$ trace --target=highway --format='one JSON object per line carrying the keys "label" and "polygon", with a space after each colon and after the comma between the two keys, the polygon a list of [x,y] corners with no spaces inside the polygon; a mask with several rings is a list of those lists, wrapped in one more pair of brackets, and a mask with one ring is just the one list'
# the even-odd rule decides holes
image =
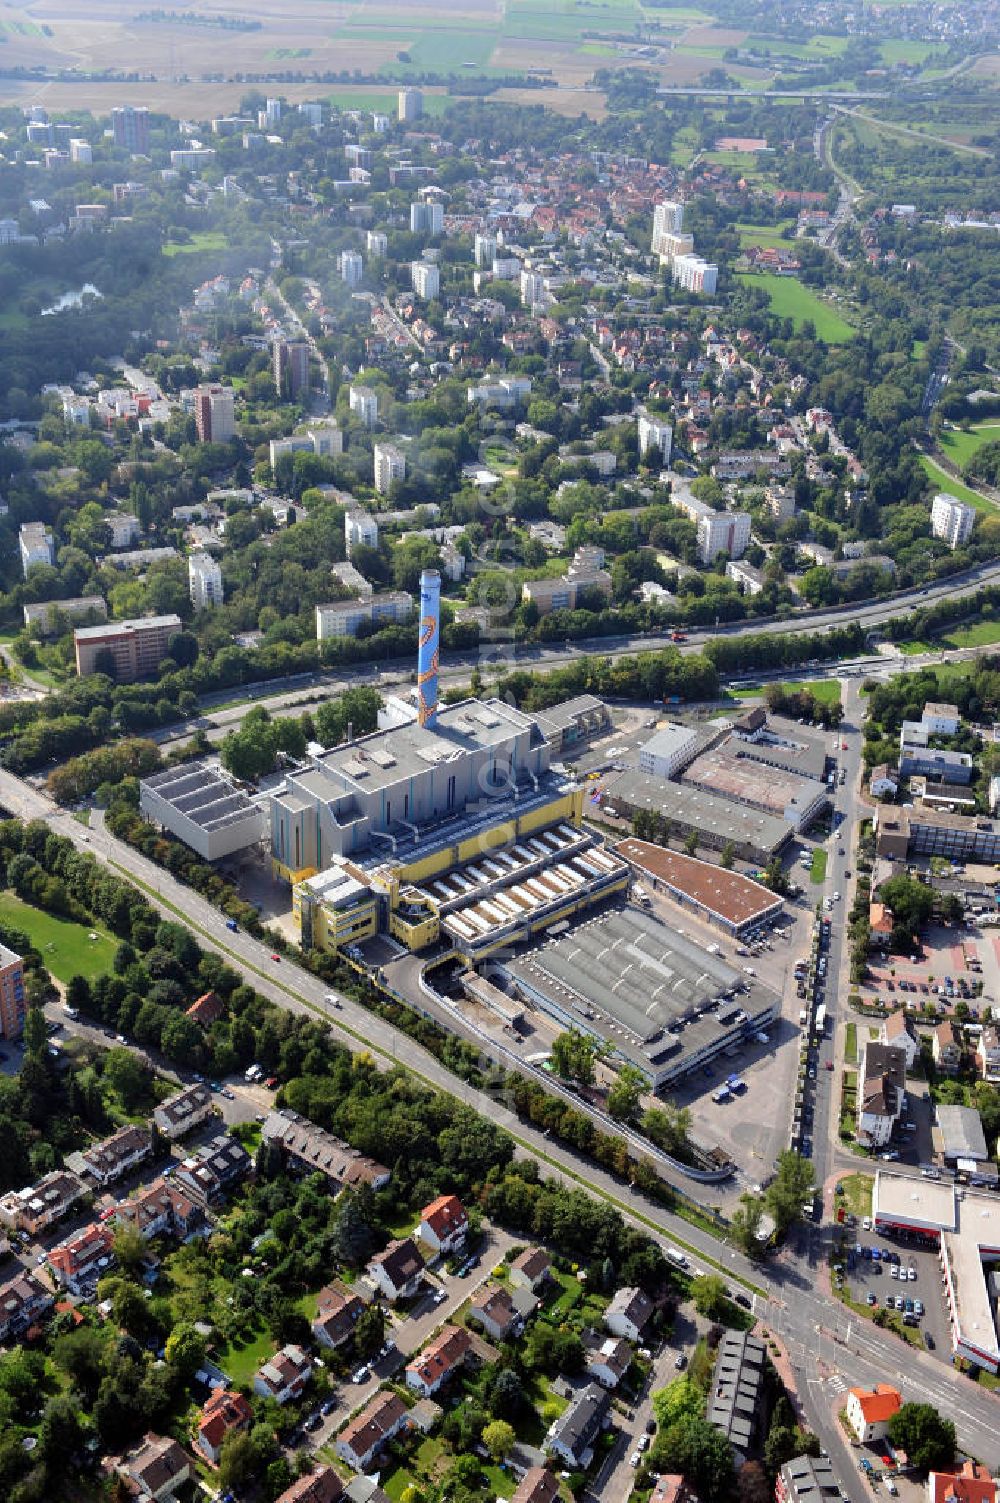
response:
{"label": "highway", "polygon": [[[350,1050],[371,1052],[387,1068],[396,1062],[505,1128],[516,1140],[519,1152],[541,1160],[548,1170],[614,1204],[627,1216],[666,1242],[681,1243],[692,1251],[692,1261],[720,1264],[729,1275],[767,1293],[754,1298],[759,1316],[786,1340],[811,1421],[823,1425],[825,1389],[816,1382],[830,1366],[851,1385],[860,1378],[896,1378],[905,1367],[904,1396],[930,1403],[955,1417],[960,1444],[994,1468],[1000,1467],[996,1398],[937,1359],[905,1347],[895,1335],[853,1322],[847,1345],[845,1310],[825,1291],[825,1275],[789,1252],[760,1269],[741,1254],[617,1181],[590,1161],[569,1151],[514,1115],[503,1101],[462,1083],[412,1040],[346,997],[338,1008],[324,1001],[329,989],[293,961],[274,962],[267,944],[227,930],[221,914],[155,864],[112,838],[104,828],[89,830],[21,780],[0,771],[0,806],[23,819],[41,818],[85,852],[135,880],[166,916],[186,922],[205,949],[218,953],[253,987],[279,1005],[300,1013],[325,1016],[335,1036]],[[844,1475],[844,1485],[858,1498],[854,1476]],[[846,1343],[838,1346],[829,1333],[841,1331]]]}

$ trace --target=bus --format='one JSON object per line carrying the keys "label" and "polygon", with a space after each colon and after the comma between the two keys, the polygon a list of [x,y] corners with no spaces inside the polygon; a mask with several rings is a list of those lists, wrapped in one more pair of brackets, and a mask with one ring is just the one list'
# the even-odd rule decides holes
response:
{"label": "bus", "polygon": [[818,1039],[822,1039],[825,1035],[826,1021],[826,1008],[825,1004],[820,1004],[816,1011],[814,1025],[815,1034]]}

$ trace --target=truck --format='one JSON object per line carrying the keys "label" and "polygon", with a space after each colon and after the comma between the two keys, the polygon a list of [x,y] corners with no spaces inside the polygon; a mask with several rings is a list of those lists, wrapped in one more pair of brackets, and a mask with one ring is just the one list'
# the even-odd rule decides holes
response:
{"label": "truck", "polygon": [[688,1267],[688,1259],[680,1250],[672,1246],[668,1246],[665,1250],[665,1256],[673,1265],[684,1270]]}

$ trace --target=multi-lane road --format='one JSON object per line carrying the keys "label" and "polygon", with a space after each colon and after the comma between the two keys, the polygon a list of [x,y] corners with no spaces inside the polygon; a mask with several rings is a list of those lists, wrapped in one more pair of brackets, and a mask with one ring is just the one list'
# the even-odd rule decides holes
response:
{"label": "multi-lane road", "polygon": [[[184,919],[204,947],[218,953],[260,992],[282,1007],[325,1017],[336,1036],[350,1049],[372,1052],[385,1067],[399,1063],[507,1129],[518,1143],[518,1151],[542,1160],[550,1171],[610,1202],[664,1241],[680,1242],[692,1251],[692,1262],[718,1266],[756,1290],[757,1314],[785,1340],[798,1378],[807,1416],[825,1434],[829,1429],[829,1401],[824,1382],[894,1378],[905,1365],[905,1396],[927,1402],[955,1417],[960,1443],[992,1466],[1000,1467],[996,1398],[933,1357],[904,1347],[897,1337],[873,1327],[848,1329],[844,1311],[827,1290],[824,1273],[806,1258],[785,1257],[759,1268],[734,1249],[628,1188],[583,1157],[574,1154],[518,1118],[502,1102],[457,1080],[437,1060],[406,1036],[345,996],[338,1007],[325,1001],[329,988],[292,961],[274,962],[268,946],[244,933],[231,934],[218,911],[153,863],[111,837],[103,828],[88,830],[20,779],[0,772],[0,807],[24,819],[44,818],[55,831],[136,882],[168,917]],[[853,1475],[843,1479],[852,1496],[860,1497]]]}

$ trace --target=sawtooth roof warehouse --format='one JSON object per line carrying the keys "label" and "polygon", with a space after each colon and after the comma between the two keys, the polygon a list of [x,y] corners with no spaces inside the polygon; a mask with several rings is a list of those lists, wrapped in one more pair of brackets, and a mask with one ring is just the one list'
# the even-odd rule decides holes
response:
{"label": "sawtooth roof warehouse", "polygon": [[982,1195],[951,1184],[879,1171],[876,1175],[872,1201],[874,1226],[881,1234],[904,1230],[917,1233],[939,1245],[954,1353],[993,1373],[1000,1371],[1000,1347],[985,1263],[1000,1261],[1000,1202],[993,1196]]}

